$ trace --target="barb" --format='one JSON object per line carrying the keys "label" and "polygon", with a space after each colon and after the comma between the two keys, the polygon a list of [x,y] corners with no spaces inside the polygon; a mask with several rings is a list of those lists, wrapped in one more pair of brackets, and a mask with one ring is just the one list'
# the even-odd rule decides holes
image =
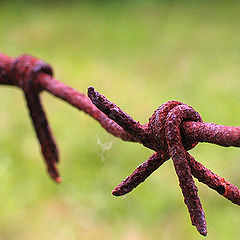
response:
{"label": "barb", "polygon": [[165,131],[166,139],[169,151],[174,163],[175,170],[178,176],[179,180],[179,184],[182,190],[183,195],[185,200],[184,201],[188,208],[192,222],[192,224],[196,226],[198,231],[205,236],[207,235],[207,229],[204,210],[203,211],[201,202],[198,195],[198,190],[194,182],[193,178],[191,174],[191,170],[186,157],[186,152],[181,141],[180,128],[180,124],[185,120],[200,121],[201,123],[202,120],[199,114],[195,110],[190,107],[186,105],[178,105],[169,111],[166,121],[165,127]]}
{"label": "barb", "polygon": [[121,196],[130,192],[140,184],[143,182],[156,170],[167,160],[169,159],[169,156],[167,155],[160,154],[156,152],[146,161],[137,167],[135,171],[118,185],[112,192],[113,195],[117,196]]}
{"label": "barb", "polygon": [[[187,151],[196,146],[199,141],[213,143],[224,146],[240,146],[240,127],[230,127],[207,123],[203,123],[200,115],[191,107],[176,101],[170,101],[160,106],[153,114],[145,128],[140,126],[141,131],[138,131],[139,126],[136,123],[128,114],[124,112],[117,106],[102,95],[95,91],[93,87],[88,88],[88,95],[92,102],[110,118],[115,121],[127,132],[133,134],[144,146],[156,151],[147,161],[137,167],[135,171],[118,185],[112,192],[113,195],[120,196],[130,192],[148,177],[166,161],[171,157],[173,160],[175,170],[179,179],[179,183],[184,197],[184,201],[188,208],[192,223],[203,236],[207,236],[207,229],[205,215],[198,195],[198,191],[193,179],[192,175],[205,184],[234,203],[240,205],[240,190],[229,182],[215,174],[194,159]],[[137,131],[140,132],[138,136]]]}
{"label": "barb", "polygon": [[195,160],[187,151],[195,147],[200,142],[208,142],[227,147],[231,146],[240,147],[240,127],[235,127],[223,126],[211,123],[204,123],[198,113],[192,108],[180,102],[174,101],[170,101],[160,106],[153,114],[149,120],[149,123],[142,125],[101,94],[95,91],[93,87],[88,88],[88,97],[74,89],[54,79],[51,66],[40,60],[29,55],[23,55],[17,58],[12,58],[0,53],[0,84],[11,85],[16,86],[23,90],[31,118],[38,138],[41,146],[42,153],[46,163],[49,174],[56,182],[60,182],[60,178],[56,164],[59,160],[57,147],[40,100],[40,93],[45,90],[91,116],[98,121],[105,130],[115,136],[125,141],[138,142],[146,147],[156,151],[149,159],[137,167],[135,171],[115,188],[112,193],[116,196],[120,196],[130,192],[148,177],[166,161],[171,157],[173,161],[183,195],[191,217],[192,223],[202,235],[207,236],[207,230],[205,216],[198,194],[197,188],[192,177],[193,176],[235,204],[240,205],[240,190],[234,185],[217,175]]}
{"label": "barb", "polygon": [[40,96],[41,91],[45,90],[57,97],[69,103],[80,110],[81,110],[88,114],[98,121],[106,131],[123,140],[134,142],[139,141],[130,134],[126,132],[118,125],[95,107],[87,96],[64,84],[58,81],[52,77],[53,73],[51,66],[41,60],[29,55],[23,55],[16,58],[12,58],[0,53],[0,84],[17,86],[23,90],[29,111],[41,148],[42,153],[46,163],[49,174],[56,183],[61,181],[56,164],[57,164],[59,160],[57,147],[51,130],[48,123],[47,118],[41,103]]}

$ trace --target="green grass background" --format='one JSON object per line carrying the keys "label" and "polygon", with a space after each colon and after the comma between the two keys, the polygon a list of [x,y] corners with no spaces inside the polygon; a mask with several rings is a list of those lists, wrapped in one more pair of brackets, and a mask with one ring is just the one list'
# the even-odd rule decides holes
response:
{"label": "green grass background", "polygon": [[[109,1],[60,2],[44,1],[40,3],[28,1],[0,1],[0,41],[1,51],[11,56],[27,53],[40,57],[53,65],[57,79],[85,93],[88,86],[93,86],[140,122],[145,123],[159,105],[169,100],[177,100],[193,106],[202,116],[205,121],[234,126],[239,126],[240,107],[240,3],[228,1]],[[111,195],[111,190],[139,164],[147,159],[153,152],[137,144],[124,142],[108,134],[90,117],[46,93],[42,93],[42,99],[61,152],[61,163],[60,168],[63,181],[60,185],[54,184],[47,176],[34,132],[32,127],[21,91],[12,87],[1,86],[0,94],[0,239],[23,240],[37,240],[48,239],[55,240],[102,239],[107,240],[192,239],[203,239],[191,224],[171,161],[167,162],[144,183],[124,198],[116,198]],[[199,188],[199,193],[206,215],[208,227],[208,239],[239,239],[240,231],[240,209],[204,185],[196,181]],[[239,149],[221,147],[210,144],[199,144],[192,152],[197,160],[240,187],[240,154]]]}

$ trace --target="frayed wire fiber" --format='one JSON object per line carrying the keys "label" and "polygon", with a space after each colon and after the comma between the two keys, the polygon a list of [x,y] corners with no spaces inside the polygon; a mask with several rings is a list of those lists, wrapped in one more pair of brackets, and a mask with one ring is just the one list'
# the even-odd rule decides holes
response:
{"label": "frayed wire fiber", "polygon": [[104,153],[112,148],[113,141],[112,141],[108,143],[104,143],[99,139],[101,138],[97,137],[97,144],[100,148],[100,153],[98,153],[99,156],[103,162],[106,160],[104,154]]}

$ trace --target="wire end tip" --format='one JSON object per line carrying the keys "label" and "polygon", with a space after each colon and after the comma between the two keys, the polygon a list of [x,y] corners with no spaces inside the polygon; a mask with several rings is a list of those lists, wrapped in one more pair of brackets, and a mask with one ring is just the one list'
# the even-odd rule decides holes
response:
{"label": "wire end tip", "polygon": [[95,91],[94,87],[90,86],[92,87],[88,87],[88,94],[90,94],[94,92]]}
{"label": "wire end tip", "polygon": [[54,179],[56,183],[61,183],[61,178],[59,177],[57,177]]}
{"label": "wire end tip", "polygon": [[200,229],[198,227],[197,229],[198,231],[201,235],[206,237],[208,232],[207,233],[207,228],[205,227]]}
{"label": "wire end tip", "polygon": [[113,190],[112,191],[112,195],[117,196],[121,196],[125,194],[126,193],[123,193],[120,189],[116,188]]}

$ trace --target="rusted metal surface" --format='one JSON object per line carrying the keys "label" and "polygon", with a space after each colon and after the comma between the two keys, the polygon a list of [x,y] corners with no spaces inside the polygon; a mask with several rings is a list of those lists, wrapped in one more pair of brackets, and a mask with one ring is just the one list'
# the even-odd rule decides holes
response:
{"label": "rusted metal surface", "polygon": [[57,146],[48,123],[47,118],[41,103],[40,95],[41,91],[45,90],[57,97],[67,102],[88,114],[98,121],[104,129],[115,136],[127,141],[136,142],[137,140],[128,133],[127,133],[118,125],[95,107],[87,96],[64,84],[58,81],[52,77],[53,73],[51,66],[43,61],[36,58],[30,55],[23,55],[16,58],[12,58],[0,53],[0,84],[17,86],[23,90],[29,111],[41,148],[42,153],[46,163],[49,174],[54,181],[59,182],[61,181],[56,164],[59,162],[59,156]]}
{"label": "rusted metal surface", "polygon": [[76,90],[72,88],[44,73],[39,73],[36,79],[36,81],[42,89],[46,90],[53,95],[67,102],[78,109],[83,111],[92,117],[99,122],[104,129],[109,133],[125,141],[137,142],[137,140],[133,136],[126,132],[117,124],[113,120],[109,119],[106,115],[93,105],[89,98],[85,94],[81,93]]}
{"label": "rusted metal surface", "polygon": [[232,127],[202,122],[201,116],[191,107],[176,101],[170,101],[161,105],[153,114],[147,123],[143,125],[138,122],[101,94],[95,91],[93,87],[88,88],[88,94],[89,98],[85,95],[53,78],[52,69],[50,65],[30,55],[23,55],[16,58],[12,58],[0,53],[0,84],[17,86],[23,90],[31,118],[38,138],[41,146],[41,150],[46,163],[49,174],[56,182],[60,182],[60,178],[56,164],[59,162],[58,150],[55,141],[48,123],[47,118],[40,100],[40,93],[44,90],[65,101],[88,114],[99,122],[106,131],[125,141],[138,142],[156,152],[149,159],[137,167],[135,171],[118,185],[112,192],[114,196],[120,196],[130,192],[148,177],[166,161],[172,158],[182,192],[193,224],[202,235],[207,236],[207,230],[205,216],[198,194],[198,191],[192,176],[193,176],[235,204],[240,205],[240,190],[235,186],[221,177],[220,177],[194,159],[187,151],[195,147],[200,142],[208,142],[227,147],[230,146],[240,147],[240,127]]}
{"label": "rusted metal surface", "polygon": [[200,199],[198,195],[198,190],[194,182],[192,175],[205,184],[234,203],[240,205],[240,190],[229,182],[215,174],[194,159],[187,151],[196,146],[199,141],[213,143],[224,146],[240,146],[240,128],[224,126],[208,123],[203,123],[200,115],[191,107],[176,101],[170,101],[160,106],[153,114],[149,120],[149,123],[142,125],[134,119],[105,97],[90,87],[87,94],[94,104],[110,118],[120,125],[124,130],[132,135],[141,142],[144,146],[156,151],[147,161],[138,166],[136,170],[116,187],[112,192],[113,195],[120,196],[130,192],[148,177],[166,161],[171,157],[173,160],[175,170],[179,179],[179,183],[184,197],[184,201],[188,208],[192,223],[203,236],[207,236],[207,229],[205,216]]}
{"label": "rusted metal surface", "polygon": [[188,153],[187,154],[187,158],[189,165],[191,169],[192,175],[196,178],[201,182],[205,184],[209,187],[218,192],[218,193],[226,198],[235,204],[239,205],[240,207],[240,189],[224,179],[224,178],[220,177],[197,161]]}
{"label": "rusted metal surface", "polygon": [[170,157],[167,153],[166,155],[156,152],[151,156],[149,157],[147,161],[144,162],[137,167],[132,174],[122,181],[112,192],[113,195],[117,196],[121,196],[130,192],[140,184],[146,180],[151,174],[161,166],[164,162],[170,158]]}
{"label": "rusted metal surface", "polygon": [[177,106],[170,110],[167,116],[165,126],[165,135],[168,147],[169,152],[174,164],[175,170],[179,179],[179,184],[181,188],[184,197],[184,201],[188,208],[192,222],[192,224],[196,226],[198,231],[205,236],[207,235],[207,228],[206,223],[205,216],[198,194],[198,190],[194,182],[191,172],[191,170],[186,157],[186,151],[181,141],[180,128],[181,123],[185,120],[188,120],[200,122],[202,121],[201,117],[195,110],[188,106],[184,104]]}
{"label": "rusted metal surface", "polygon": [[47,64],[40,60],[28,55],[23,55],[19,57],[12,60],[10,64],[6,75],[8,80],[10,80],[10,84],[20,87],[23,90],[29,111],[35,130],[36,134],[41,145],[41,150],[45,160],[49,174],[55,182],[61,182],[60,177],[56,165],[59,160],[58,154],[58,150],[53,136],[50,129],[45,113],[42,106],[39,94],[40,90],[39,86],[35,82],[36,76],[39,72],[43,72],[49,75],[52,75],[52,71],[51,66]]}

